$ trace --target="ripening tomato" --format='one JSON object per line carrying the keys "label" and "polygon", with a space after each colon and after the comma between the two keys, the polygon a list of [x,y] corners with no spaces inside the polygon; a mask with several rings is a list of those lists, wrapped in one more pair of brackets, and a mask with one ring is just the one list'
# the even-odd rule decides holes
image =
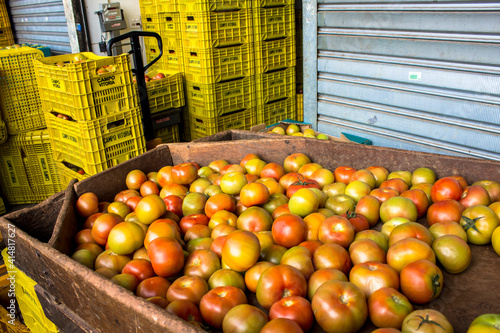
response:
{"label": "ripening tomato", "polygon": [[311,301],[317,289],[324,283],[330,280],[335,280],[348,281],[347,276],[341,271],[337,269],[331,268],[327,268],[323,269],[319,269],[314,272],[311,276],[308,281],[308,299]]}
{"label": "ripening tomato", "polygon": [[284,297],[295,296],[305,297],[307,294],[307,284],[306,280],[301,272],[295,268],[287,265],[280,265],[272,266],[265,270],[261,275],[258,282],[256,292],[257,300],[262,307],[269,310],[272,305]]}
{"label": "ripening tomato", "polygon": [[197,306],[191,302],[182,300],[176,300],[167,305],[166,310],[167,311],[174,314],[188,322],[195,321],[201,323],[202,319],[200,312]]}
{"label": "ripening tomato", "polygon": [[268,201],[269,197],[269,192],[268,188],[264,185],[256,182],[247,184],[241,189],[240,194],[240,200],[243,205],[247,207],[255,206],[264,204]]}
{"label": "ripening tomato", "polygon": [[421,224],[416,222],[409,222],[396,226],[391,232],[389,238],[389,247],[396,243],[398,241],[402,239],[412,237],[420,240],[426,243],[431,246],[434,240],[433,236],[427,228]]}
{"label": "ripening tomato", "polygon": [[87,193],[82,194],[78,199],[76,203],[76,209],[78,214],[83,217],[86,218],[90,216],[99,212],[98,204],[99,204],[97,195],[96,194],[91,192],[87,192]]}
{"label": "ripening tomato", "polygon": [[304,247],[300,246],[296,246],[289,249],[285,252],[281,258],[280,263],[282,265],[288,265],[294,267],[302,273],[307,281],[314,271],[315,270],[312,261],[312,255],[308,249]]}
{"label": "ripening tomato", "polygon": [[207,199],[205,205],[204,210],[205,214],[209,219],[218,211],[224,210],[230,212],[235,212],[236,204],[234,199],[232,196],[225,193],[220,193],[214,195]]}
{"label": "ripening tomato", "polygon": [[154,221],[158,219],[166,213],[166,206],[163,200],[157,195],[149,195],[142,198],[137,205],[135,211],[136,215],[140,222],[149,225]]}
{"label": "ripening tomato", "polygon": [[273,162],[265,165],[262,169],[260,174],[260,178],[272,178],[276,180],[278,182],[280,178],[285,175],[285,171],[282,165]]}
{"label": "ripening tomato", "polygon": [[388,187],[383,187],[381,188],[376,188],[371,191],[369,195],[373,196],[378,199],[380,203],[382,203],[390,198],[400,195],[398,191],[392,188]]}
{"label": "ripening tomato", "polygon": [[137,223],[131,222],[121,222],[114,226],[110,231],[107,239],[107,243],[110,249],[115,253],[120,255],[124,255],[131,254],[143,246],[145,237],[145,233],[143,229]]}
{"label": "ripening tomato", "polygon": [[249,269],[246,271],[244,276],[246,288],[251,292],[254,293],[256,292],[258,282],[260,277],[264,271],[268,268],[272,266],[275,266],[275,264],[269,261],[259,261]]}
{"label": "ripening tomato", "polygon": [[378,223],[379,219],[380,207],[380,201],[371,195],[368,195],[361,198],[357,203],[354,210],[357,214],[361,214],[366,218],[368,222],[370,227],[374,226]]}
{"label": "ripening tomato", "polygon": [[349,274],[349,281],[359,287],[364,293],[368,297],[378,289],[386,287],[393,288],[398,290],[400,285],[398,273],[393,268],[386,264],[378,262],[365,262],[353,266]]}
{"label": "ripening tomato", "polygon": [[178,300],[182,300],[191,302],[198,306],[202,298],[209,290],[207,282],[203,278],[195,276],[190,276],[184,275],[174,280],[169,288],[166,293],[166,297],[168,301],[172,302]]}
{"label": "ripening tomato", "polygon": [[380,207],[380,218],[384,223],[395,217],[401,217],[409,219],[411,221],[417,221],[417,209],[415,205],[412,200],[399,196],[393,197],[382,203]]}
{"label": "ripening tomato", "polygon": [[227,236],[222,248],[222,261],[230,268],[238,272],[244,272],[255,264],[259,258],[260,254],[260,246],[259,239],[251,232],[243,230],[237,230],[227,235]]}
{"label": "ripening tomato", "polygon": [[268,246],[264,248],[262,248],[260,255],[260,260],[263,261],[269,261],[275,264],[280,264],[282,258],[284,254],[288,249],[285,247],[280,245],[274,244]]}
{"label": "ripening tomato", "polygon": [[214,289],[215,287],[226,286],[234,286],[241,289],[243,292],[246,289],[245,284],[244,277],[239,273],[233,270],[229,269],[219,269],[212,274],[208,280],[209,289]]}
{"label": "ripening tomato", "polygon": [[403,322],[401,331],[404,332],[415,333],[419,332],[426,333],[453,333],[454,331],[453,327],[444,315],[438,311],[431,309],[425,309],[421,310],[416,310],[412,312],[405,318]]}
{"label": "ripening tomato", "polygon": [[310,179],[303,179],[290,184],[286,192],[286,196],[289,198],[300,189],[303,188],[315,188],[320,189],[320,188],[319,184],[315,181]]}
{"label": "ripening tomato", "polygon": [[478,205],[482,205],[486,206],[490,205],[491,201],[490,197],[487,191],[484,187],[477,185],[472,185],[463,189],[462,195],[459,201],[461,205],[465,208]]}
{"label": "ripening tomato", "polygon": [[413,201],[417,209],[417,218],[420,218],[426,215],[429,206],[429,202],[427,196],[423,190],[419,189],[411,189],[401,193],[400,195]]}
{"label": "ripening tomato", "polygon": [[271,320],[265,325],[264,325],[260,331],[262,333],[287,332],[288,333],[303,333],[303,331],[298,324],[294,321],[284,318],[276,318],[272,320]]}
{"label": "ripening tomato", "polygon": [[352,263],[354,265],[365,262],[378,261],[376,262],[386,263],[386,253],[375,241],[368,239],[360,239],[351,243],[349,247],[349,252]]}
{"label": "ripening tomato", "polygon": [[202,278],[207,281],[213,273],[222,268],[219,257],[213,252],[209,250],[205,249],[200,249],[192,252],[189,255],[186,259],[183,271],[184,275],[193,276],[197,276]]}
{"label": "ripening tomato", "polygon": [[498,333],[500,325],[500,314],[482,314],[474,319],[470,325],[468,329],[467,333]]}
{"label": "ripening tomato", "polygon": [[443,287],[443,275],[440,269],[433,263],[425,259],[421,259],[407,264],[400,272],[400,285],[402,293],[412,302],[418,304],[425,304],[437,298],[440,294]]}
{"label": "ripening tomato", "polygon": [[415,238],[405,238],[393,244],[389,249],[387,253],[387,263],[399,273],[406,265],[412,262],[422,259],[426,259],[435,264],[436,260],[435,255],[431,247],[426,243]]}
{"label": "ripening tomato", "polygon": [[312,300],[311,305],[317,322],[325,332],[329,333],[338,332],[356,332],[363,326],[367,318],[368,314],[366,299],[364,294],[358,287],[351,283],[337,280],[330,280],[319,287],[316,292]]}
{"label": "ripening tomato", "polygon": [[435,240],[432,245],[434,251],[438,260],[446,271],[453,274],[457,274],[466,270],[470,264],[471,260],[471,251],[469,246],[466,241],[455,235],[443,235]]}
{"label": "ripening tomato", "polygon": [[401,193],[409,189],[408,185],[403,179],[399,178],[391,178],[393,179],[388,179],[381,183],[379,187],[382,188],[387,187],[395,189],[399,193]]}
{"label": "ripening tomato", "polygon": [[257,333],[262,332],[263,327],[268,323],[269,319],[265,312],[255,306],[247,304],[239,304],[228,311],[223,320],[222,327],[222,332],[243,333]]}
{"label": "ripening tomato", "polygon": [[376,181],[375,177],[372,172],[366,169],[361,169],[356,171],[352,174],[351,175],[349,179],[349,183],[351,183],[354,181],[359,180],[369,185],[370,189],[374,189],[376,185]]}
{"label": "ripening tomato", "polygon": [[136,276],[135,276],[131,274],[122,273],[120,274],[115,275],[109,280],[112,282],[119,285],[128,290],[134,293],[139,283],[139,281]]}
{"label": "ripening tomato", "polygon": [[288,190],[289,186],[294,183],[298,181],[304,180],[305,178],[303,175],[297,172],[289,172],[291,173],[287,173],[280,178],[279,180],[279,184],[283,187],[285,191]]}
{"label": "ripening tomato", "polygon": [[335,177],[333,172],[327,169],[321,169],[317,170],[310,175],[309,178],[316,181],[320,186],[323,189],[326,185],[333,184],[335,181]]}
{"label": "ripening tomato", "polygon": [[184,255],[182,247],[175,239],[164,237],[158,237],[149,243],[148,251],[148,255],[151,261],[151,263],[156,274],[163,277],[172,277],[179,273],[183,269],[184,263]]}
{"label": "ripening tomato", "polygon": [[445,221],[450,221],[459,222],[464,208],[457,200],[448,199],[433,203],[428,209],[427,214],[427,219],[429,226],[438,223]]}
{"label": "ripening tomato", "polygon": [[183,185],[188,185],[195,181],[198,177],[198,169],[193,163],[187,162],[188,163],[183,163],[172,167],[171,173],[173,181],[178,184]]}
{"label": "ripening tomato", "polygon": [[500,182],[496,181],[485,180],[481,180],[472,184],[473,185],[479,185],[483,187],[488,191],[491,201],[491,202],[495,202],[500,201]]}
{"label": "ripening tomato", "polygon": [[184,216],[181,220],[180,219],[179,226],[181,231],[184,235],[192,226],[199,224],[204,225],[208,225],[209,221],[209,218],[204,214],[192,214]]}
{"label": "ripening tomato", "polygon": [[298,172],[301,167],[311,162],[310,158],[306,155],[302,153],[296,153],[286,157],[283,164],[284,169],[286,173],[293,172]]}
{"label": "ripening tomato", "polygon": [[354,240],[367,239],[373,240],[375,242],[386,252],[387,252],[389,246],[388,245],[388,236],[387,236],[383,233],[379,231],[371,229],[367,230],[364,230],[356,234]]}
{"label": "ripening tomato", "polygon": [[116,214],[112,213],[104,213],[97,218],[94,223],[92,229],[91,233],[93,238],[97,244],[101,245],[105,245],[107,242],[109,234],[113,227],[119,223],[123,222],[122,217]]}
{"label": "ripening tomato", "polygon": [[321,246],[317,249],[313,255],[313,262],[314,266],[317,270],[327,268],[332,268],[337,269],[341,271],[347,275],[351,269],[352,265],[348,251],[343,247],[337,244],[333,243],[329,243]]}
{"label": "ripening tomato", "polygon": [[350,223],[345,217],[335,215],[325,219],[320,226],[318,232],[318,240],[324,243],[335,243],[340,245],[344,247],[344,248],[348,248],[354,239],[355,232],[354,229]]}
{"label": "ripening tomato", "polygon": [[459,222],[466,232],[467,234],[467,241],[472,244],[477,245],[484,245],[490,243],[493,232],[500,224],[500,222],[494,211],[488,207],[480,205],[470,207],[464,210],[462,214],[462,217]]}
{"label": "ripening tomato", "polygon": [[100,268],[108,268],[113,269],[116,273],[121,272],[126,263],[130,261],[130,256],[114,254],[111,250],[105,250],[96,258],[95,263],[95,270],[98,270]]}
{"label": "ripening tomato", "polygon": [[414,170],[412,174],[411,181],[412,185],[425,184],[432,184],[436,181],[436,177],[435,172],[431,169],[425,167],[421,167]]}
{"label": "ripening tomato", "polygon": [[375,179],[375,187],[380,187],[380,184],[387,179],[389,172],[385,167],[381,166],[371,166],[366,169],[372,173]]}
{"label": "ripening tomato", "polygon": [[244,167],[245,171],[246,171],[247,175],[254,175],[256,180],[257,179],[258,179],[261,172],[266,165],[267,163],[264,161],[260,159],[252,159],[247,162]]}
{"label": "ripening tomato", "polygon": [[206,323],[215,328],[220,330],[222,327],[224,318],[229,311],[230,310],[240,304],[247,304],[247,299],[244,292],[239,288],[232,286],[226,286],[222,287],[217,287],[207,292],[202,298],[200,302],[200,311],[203,319]]}
{"label": "ripening tomato", "polygon": [[121,273],[125,273],[134,275],[140,282],[144,281],[144,280],[155,276],[155,274],[150,261],[143,259],[134,259],[126,263]]}
{"label": "ripening tomato", "polygon": [[375,326],[379,327],[400,329],[406,316],[413,311],[413,307],[408,298],[395,289],[385,287],[377,290],[368,297],[368,311],[370,319]]}
{"label": "ripening tomato", "polygon": [[361,231],[369,229],[369,224],[367,219],[361,214],[354,212],[345,212],[347,213],[340,215],[343,217],[347,218],[350,223],[354,229],[355,233],[357,233]]}
{"label": "ripening tomato", "polygon": [[147,177],[145,173],[140,170],[132,170],[127,174],[125,182],[128,189],[135,190],[139,190],[142,184],[146,181],[147,181]]}
{"label": "ripening tomato", "polygon": [[455,179],[451,177],[445,177],[436,181],[433,185],[431,189],[431,198],[434,203],[443,200],[450,199],[457,200],[457,201],[461,198],[462,194],[462,187],[459,182]]}

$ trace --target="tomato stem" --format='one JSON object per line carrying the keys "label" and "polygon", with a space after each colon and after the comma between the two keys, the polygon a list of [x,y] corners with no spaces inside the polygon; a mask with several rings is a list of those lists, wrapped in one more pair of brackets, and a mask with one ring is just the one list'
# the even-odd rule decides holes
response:
{"label": "tomato stem", "polygon": [[440,327],[444,330],[444,327],[435,321],[429,319],[429,314],[426,314],[426,316],[424,319],[422,316],[418,315],[416,317],[420,319],[421,319],[421,321],[417,329],[418,330],[420,329],[423,324],[432,324],[436,325]]}
{"label": "tomato stem", "polygon": [[462,226],[464,230],[466,232],[471,228],[480,234],[483,234],[477,229],[476,222],[477,220],[484,218],[484,216],[479,217],[472,219],[466,216],[463,216],[462,214],[462,218],[465,222],[466,223]]}
{"label": "tomato stem", "polygon": [[432,277],[433,292],[433,296],[436,295],[436,294],[441,286],[441,283],[439,282],[440,276],[441,275],[437,274]]}

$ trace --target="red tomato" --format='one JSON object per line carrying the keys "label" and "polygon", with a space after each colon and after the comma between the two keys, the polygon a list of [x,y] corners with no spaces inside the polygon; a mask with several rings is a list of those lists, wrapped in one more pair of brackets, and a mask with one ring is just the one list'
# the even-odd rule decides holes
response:
{"label": "red tomato", "polygon": [[355,212],[349,212],[349,211],[341,215],[342,217],[347,218],[350,223],[354,229],[355,233],[357,233],[361,231],[366,230],[370,228],[368,221],[363,215]]}
{"label": "red tomato", "polygon": [[488,191],[491,201],[491,202],[495,202],[500,201],[500,182],[496,181],[484,180],[482,180],[477,182],[473,183],[473,185],[479,185],[483,187]]}
{"label": "red tomato", "polygon": [[419,189],[411,189],[401,193],[401,197],[404,197],[409,199],[412,200],[415,205],[417,209],[417,217],[420,218],[424,216],[425,216],[429,206],[429,202],[427,196],[423,190]]}
{"label": "red tomato", "polygon": [[278,318],[284,318],[292,320],[296,322],[301,328],[305,332],[309,331],[312,326],[314,319],[314,315],[312,311],[311,305],[309,301],[303,297],[297,296],[292,296],[283,298],[272,305],[269,311],[269,318],[272,320]]}
{"label": "red tomato", "polygon": [[200,302],[200,310],[203,320],[208,324],[216,329],[222,329],[223,319],[230,310],[238,305],[247,303],[247,299],[244,292],[239,288],[232,286],[227,286],[223,287],[217,287],[211,290],[203,296]]}
{"label": "red tomato", "polygon": [[374,189],[376,184],[376,180],[375,177],[372,172],[366,169],[361,169],[356,171],[352,174],[351,175],[349,179],[349,183],[351,183],[357,180],[363,181],[365,183],[369,185],[370,189]]}
{"label": "red tomato", "polygon": [[284,318],[277,318],[268,322],[260,331],[262,333],[287,332],[288,333],[302,333],[303,331],[298,324],[294,321]]}
{"label": "red tomato", "polygon": [[127,174],[126,179],[126,185],[128,189],[135,190],[139,190],[142,184],[146,181],[147,181],[147,177],[145,173],[140,170],[132,170]]}
{"label": "red tomato", "polygon": [[258,183],[251,183],[244,185],[240,192],[240,201],[244,206],[248,207],[265,204],[268,200],[270,195],[268,189],[265,185]]}
{"label": "red tomato", "polygon": [[97,218],[94,223],[92,229],[92,237],[98,245],[106,245],[109,234],[112,228],[119,223],[123,222],[122,217],[116,214],[112,213],[104,213]]}
{"label": "red tomato", "polygon": [[342,271],[346,276],[349,272],[352,266],[349,254],[347,250],[341,246],[337,244],[333,243],[329,243],[321,246],[316,250],[313,256],[313,264],[316,269],[333,268]]}
{"label": "red tomato", "polygon": [[184,269],[183,271],[184,275],[200,277],[207,281],[213,273],[222,268],[219,257],[213,252],[209,250],[205,249],[200,249],[192,252],[188,256],[185,261]]}
{"label": "red tomato", "polygon": [[194,239],[211,237],[212,229],[210,229],[210,227],[205,225],[197,224],[188,229],[184,236],[184,241],[187,242]]}
{"label": "red tomato", "polygon": [[436,181],[433,185],[431,189],[431,198],[434,203],[442,200],[451,199],[458,201],[461,197],[462,193],[462,188],[459,182],[455,179],[451,177],[445,177]]}
{"label": "red tomato", "polygon": [[142,259],[133,259],[126,264],[122,270],[121,274],[122,273],[132,274],[141,282],[146,279],[153,277],[155,274],[151,264],[148,260]]}
{"label": "red tomato", "polygon": [[318,288],[312,300],[311,305],[317,322],[325,332],[329,333],[338,332],[357,332],[364,324],[368,315],[367,305],[365,296],[361,290],[352,283],[335,280],[330,280]]}
{"label": "red tomato", "polygon": [[209,219],[217,212],[223,210],[231,212],[235,212],[236,204],[234,199],[232,196],[225,193],[219,193],[214,195],[207,199],[204,210],[205,214]]}
{"label": "red tomato", "polygon": [[371,229],[367,230],[365,230],[360,232],[355,235],[355,242],[356,240],[365,239],[369,239],[375,241],[386,253],[388,249],[388,236],[387,236],[383,233],[379,231]]}
{"label": "red tomato", "polygon": [[379,202],[382,203],[390,198],[400,195],[398,191],[392,188],[388,187],[383,187],[381,188],[376,188],[371,191],[369,195],[373,196],[378,199]]}
{"label": "red tomato", "polygon": [[185,275],[178,278],[172,283],[166,294],[167,300],[171,302],[178,300],[182,300],[191,302],[196,305],[199,305],[202,298],[209,290],[207,282],[203,279],[199,277],[195,276],[189,276]]}
{"label": "red tomato", "polygon": [[338,166],[334,171],[335,180],[338,182],[341,182],[347,185],[349,182],[350,176],[357,170],[348,166]]}
{"label": "red tomato", "polygon": [[284,175],[279,179],[279,183],[284,189],[286,191],[290,185],[298,181],[303,180],[306,178],[301,174],[297,172],[292,172]]}
{"label": "red tomato", "polygon": [[199,310],[197,306],[191,302],[182,300],[175,300],[169,304],[166,308],[167,311],[174,314],[188,322],[191,321],[202,322],[202,318]]}
{"label": "red tomato", "polygon": [[381,288],[371,294],[368,299],[368,313],[373,324],[378,327],[400,329],[406,316],[413,311],[413,307],[409,300],[405,296],[395,289],[384,287],[386,288]]}
{"label": "red tomato", "polygon": [[289,198],[300,189],[303,188],[314,188],[321,189],[319,185],[315,180],[308,179],[304,179],[295,182],[291,184],[290,185],[286,191],[286,196]]}
{"label": "red tomato", "polygon": [[241,272],[245,271],[254,265],[260,257],[260,246],[259,239],[251,232],[243,230],[237,230],[227,235],[227,236],[222,248],[222,261],[230,268],[236,271]]}
{"label": "red tomato", "polygon": [[197,224],[206,225],[208,225],[210,219],[204,214],[192,214],[190,215],[185,216],[180,220],[179,225],[180,229],[183,234],[184,234],[193,226]]}
{"label": "red tomato", "polygon": [[261,306],[268,310],[269,310],[272,305],[284,297],[295,296],[305,297],[307,293],[307,282],[303,275],[300,271],[293,267],[285,265],[278,265],[267,268],[261,275],[258,282],[256,292],[257,300]]}
{"label": "red tomato", "polygon": [[169,219],[159,219],[152,223],[149,227],[147,232],[145,236],[144,243],[145,248],[148,249],[150,243],[155,239],[159,237],[166,237],[178,240],[180,241],[181,239],[180,231],[178,225],[173,220]]}
{"label": "red tomato", "polygon": [[459,201],[462,206],[466,208],[473,206],[480,205],[486,206],[490,205],[491,201],[490,197],[487,191],[484,187],[477,185],[472,185],[464,188],[462,195]]}
{"label": "red tomato", "polygon": [[165,277],[172,277],[182,271],[184,264],[184,255],[182,247],[175,239],[164,237],[155,238],[149,245],[148,250],[148,255],[154,270],[157,275]]}
{"label": "red tomato", "polygon": [[174,182],[171,174],[172,166],[166,166],[164,167],[163,167],[158,171],[156,179],[160,187],[164,187],[168,184],[170,184]]}
{"label": "red tomato", "polygon": [[280,164],[272,162],[273,163],[269,163],[261,170],[260,177],[261,178],[272,178],[278,181],[285,175],[285,171],[283,167]]}
{"label": "red tomato", "polygon": [[446,221],[453,221],[458,223],[461,217],[462,213],[464,209],[462,205],[456,200],[448,199],[449,200],[444,200],[434,203],[428,208],[427,215],[427,221],[430,227],[434,224]]}
{"label": "red tomato", "polygon": [[380,188],[388,187],[391,188],[395,189],[399,193],[401,193],[409,189],[408,185],[405,181],[400,178],[391,178],[393,179],[388,179],[383,182],[380,184]]}
{"label": "red tomato", "polygon": [[378,289],[386,287],[397,289],[399,289],[399,277],[397,272],[393,268],[386,264],[378,262],[364,262],[356,265],[352,268],[349,274],[349,281],[359,287],[364,293],[368,297]]}
{"label": "red tomato", "polygon": [[354,239],[355,232],[354,229],[350,223],[345,217],[335,215],[325,219],[320,226],[318,233],[318,238],[320,242],[327,243],[335,243],[340,245],[344,247],[344,248],[348,248]]}
{"label": "red tomato", "polygon": [[136,290],[136,295],[143,298],[149,298],[157,296],[166,297],[167,291],[171,285],[171,282],[164,278],[159,276],[155,276],[153,277],[147,278],[140,282]]}
{"label": "red tomato", "polygon": [[198,177],[198,169],[193,163],[187,162],[188,163],[183,163],[172,167],[171,173],[173,181],[178,184],[182,185],[186,185],[190,184],[195,181]]}
{"label": "red tomato", "polygon": [[140,191],[141,196],[145,197],[144,196],[152,194],[159,195],[160,190],[158,188],[157,184],[149,179],[141,184],[139,191]]}
{"label": "red tomato", "polygon": [[389,247],[396,243],[398,241],[402,239],[412,237],[420,240],[426,243],[431,246],[434,240],[432,235],[428,229],[424,226],[416,222],[408,222],[403,224],[399,225],[392,230],[389,237]]}
{"label": "red tomato", "polygon": [[314,253],[318,247],[319,249],[319,247],[324,244],[319,241],[311,240],[307,240],[301,243],[298,245],[306,248],[310,251],[311,255],[314,255]]}
{"label": "red tomato", "polygon": [[443,287],[443,275],[440,269],[433,263],[425,259],[421,259],[408,264],[401,270],[400,277],[400,284],[402,293],[413,303],[424,304],[436,299],[440,294]]}
{"label": "red tomato", "polygon": [[297,215],[291,214],[286,214],[288,215],[283,215],[274,220],[274,222],[272,225],[272,234],[276,244],[289,248],[296,246],[306,239],[307,233],[307,227],[302,218]]}

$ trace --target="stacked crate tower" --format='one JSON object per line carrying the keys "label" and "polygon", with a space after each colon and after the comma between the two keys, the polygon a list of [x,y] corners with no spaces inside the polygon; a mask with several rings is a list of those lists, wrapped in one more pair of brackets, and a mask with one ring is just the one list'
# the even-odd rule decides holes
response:
{"label": "stacked crate tower", "polygon": [[34,61],[44,117],[48,128],[53,155],[63,188],[74,178],[83,179],[145,152],[145,141],[137,95],[137,90],[133,82],[129,54],[124,54],[113,57],[98,56],[88,51],[77,55],[73,54],[41,58]]}
{"label": "stacked crate tower", "polygon": [[39,91],[33,64],[33,60],[42,59],[44,54],[41,50],[25,46],[9,46],[0,51],[0,144],[0,187],[5,200],[10,205],[20,204],[37,203],[60,191],[61,187],[57,170],[52,155],[52,149],[41,106]]}
{"label": "stacked crate tower", "polygon": [[[155,137],[161,138],[163,143],[180,142],[179,124],[181,120],[181,108],[185,105],[183,73],[184,69],[182,53],[182,39],[180,31],[180,16],[176,1],[170,0],[142,0],[140,4],[143,31],[157,32],[161,37],[163,44],[163,57],[153,65],[147,74],[152,78],[159,73],[163,73],[166,78],[161,80],[154,80],[147,83],[147,87]],[[156,38],[144,38],[145,65],[155,59],[160,53]]]}
{"label": "stacked crate tower", "polygon": [[14,44],[14,41],[13,34],[8,14],[6,6],[5,0],[0,0],[0,49]]}
{"label": "stacked crate tower", "polygon": [[257,104],[257,123],[263,123],[270,125],[285,119],[296,119],[296,39],[295,2],[291,0],[253,0],[254,5],[253,14],[255,46],[256,80]]}

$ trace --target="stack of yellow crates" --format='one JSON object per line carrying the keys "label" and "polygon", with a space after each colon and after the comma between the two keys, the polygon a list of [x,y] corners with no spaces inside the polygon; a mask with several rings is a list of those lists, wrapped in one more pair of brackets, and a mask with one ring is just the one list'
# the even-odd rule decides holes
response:
{"label": "stack of yellow crates", "polygon": [[43,109],[52,147],[53,156],[64,188],[72,178],[83,179],[145,152],[145,144],[140,109],[138,105],[137,91],[132,78],[129,54],[124,54],[113,57],[102,57],[89,52],[85,52],[75,55],[63,55],[38,59],[34,61]]}
{"label": "stack of yellow crates", "polygon": [[41,106],[38,86],[33,65],[34,59],[43,59],[43,51],[28,47],[13,47],[8,49],[0,50],[0,108],[1,120],[0,129],[6,128],[9,136],[0,133],[0,141],[7,141],[0,146],[0,186],[3,191],[4,198],[11,205],[18,204],[37,203],[60,191],[61,187],[59,178],[52,155],[52,150]]}
{"label": "stack of yellow crates", "polygon": [[257,96],[257,123],[273,124],[283,119],[296,119],[296,41],[295,0],[254,0],[253,14],[255,38],[256,86]]}
{"label": "stack of yellow crates", "polygon": [[0,0],[0,48],[10,46],[14,44],[14,40],[9,18],[6,6],[5,0]]}

